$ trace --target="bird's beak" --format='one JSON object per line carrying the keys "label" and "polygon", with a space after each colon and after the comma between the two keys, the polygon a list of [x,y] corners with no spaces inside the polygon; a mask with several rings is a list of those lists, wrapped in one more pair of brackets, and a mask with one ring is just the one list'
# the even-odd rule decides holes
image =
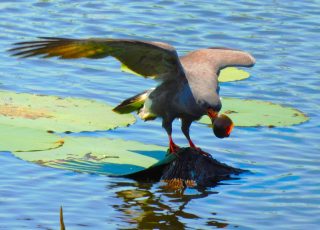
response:
{"label": "bird's beak", "polygon": [[218,112],[215,111],[211,108],[210,107],[207,111],[207,115],[208,115],[212,122],[218,117]]}

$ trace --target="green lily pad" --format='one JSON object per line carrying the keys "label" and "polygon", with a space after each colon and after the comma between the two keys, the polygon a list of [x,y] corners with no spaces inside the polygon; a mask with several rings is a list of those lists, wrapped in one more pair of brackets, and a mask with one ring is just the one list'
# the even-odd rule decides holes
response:
{"label": "green lily pad", "polygon": [[129,68],[124,64],[122,62],[121,67],[121,71],[132,74],[137,76],[144,77],[142,75],[134,71]]}
{"label": "green lily pad", "polygon": [[126,175],[138,172],[153,166],[166,163],[174,158],[170,156],[166,157],[167,148],[153,145],[147,145],[142,143],[131,141],[127,141],[119,139],[115,139],[90,137],[76,137],[70,136],[64,138],[64,145],[59,148],[46,151],[34,152],[14,152],[13,154],[24,160],[55,168],[64,169],[81,172],[95,173],[107,175]]}
{"label": "green lily pad", "polygon": [[0,124],[0,151],[17,151],[15,152],[24,151],[36,151],[52,149],[59,147],[63,144],[63,140],[59,136],[45,132],[45,131],[34,129],[21,127],[17,127],[8,125]]}
{"label": "green lily pad", "polygon": [[29,127],[37,129],[48,130],[59,132],[64,132],[68,131],[73,132],[87,131],[106,130],[112,129],[121,126],[126,126],[135,122],[135,119],[133,115],[129,114],[120,115],[112,111],[112,107],[103,103],[87,99],[71,98],[63,98],[55,96],[50,96],[22,93],[18,93],[7,91],[0,91],[0,124],[5,124],[20,127]]}
{"label": "green lily pad", "polygon": [[[247,100],[232,98],[223,98],[222,103],[223,107],[222,108],[221,113],[227,114],[233,121],[235,126],[264,126],[273,127],[271,126],[282,127],[289,126],[302,123],[308,120],[308,117],[300,111],[296,109],[268,102],[256,100]],[[205,115],[199,122],[206,124],[211,124],[210,119]]]}
{"label": "green lily pad", "polygon": [[250,74],[247,72],[241,69],[234,67],[229,67],[224,69],[223,69],[220,71],[219,78],[218,77],[219,82],[227,82],[243,80],[250,77]]}

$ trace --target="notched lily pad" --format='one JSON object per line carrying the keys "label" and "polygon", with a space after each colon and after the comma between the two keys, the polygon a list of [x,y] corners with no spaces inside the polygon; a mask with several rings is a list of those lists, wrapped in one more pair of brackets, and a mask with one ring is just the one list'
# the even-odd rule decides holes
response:
{"label": "notched lily pad", "polygon": [[119,139],[98,138],[82,137],[74,137],[70,136],[64,138],[64,144],[59,148],[46,151],[34,152],[14,152],[13,154],[22,159],[28,161],[51,167],[81,172],[95,173],[107,175],[125,175],[132,174],[153,166],[169,162],[172,158],[166,158],[166,154],[167,148],[153,145],[147,145],[142,143],[131,141],[127,141]]}
{"label": "notched lily pad", "polygon": [[234,67],[228,67],[226,68],[221,70],[218,78],[219,82],[227,82],[243,80],[250,77],[250,74],[247,72],[241,69]]}
{"label": "notched lily pad", "polygon": [[22,127],[17,127],[8,125],[0,124],[0,151],[38,151],[59,148],[63,143],[63,139],[57,135],[51,134],[41,130]]}
{"label": "notched lily pad", "polygon": [[120,115],[112,111],[112,107],[103,103],[87,99],[71,98],[62,98],[54,96],[48,96],[22,93],[18,93],[6,91],[0,91],[0,124],[5,124],[20,127],[28,127],[45,130],[51,130],[57,132],[64,132],[69,131],[74,132],[87,131],[106,130],[115,128],[121,126],[126,126],[135,122],[135,119],[133,115],[129,114]]}
{"label": "notched lily pad", "polygon": [[[262,101],[256,100],[247,100],[232,98],[222,98],[222,104],[223,106],[221,112],[227,114],[233,121],[236,126],[250,126],[254,127],[258,126],[277,127],[284,127],[302,123],[308,120],[307,116],[298,110],[293,108],[283,106],[269,102]],[[211,124],[210,120],[206,115],[199,122],[206,124]]]}

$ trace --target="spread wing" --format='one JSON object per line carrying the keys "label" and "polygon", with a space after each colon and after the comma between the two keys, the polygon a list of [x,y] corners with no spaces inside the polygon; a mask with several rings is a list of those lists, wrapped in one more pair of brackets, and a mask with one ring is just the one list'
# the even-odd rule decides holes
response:
{"label": "spread wing", "polygon": [[194,51],[180,58],[181,63],[185,72],[185,75],[193,92],[193,95],[196,95],[197,99],[209,101],[213,104],[217,104],[217,109],[221,104],[218,94],[219,94],[219,88],[218,77],[221,69],[230,66],[239,66],[250,67],[254,65],[255,59],[248,53],[239,50],[235,50],[226,48],[208,48]]}
{"label": "spread wing", "polygon": [[89,58],[103,58],[108,56],[112,56],[120,61],[121,63],[134,72],[145,77],[150,77],[177,76],[182,74],[183,70],[175,49],[168,44],[159,42],[149,42],[136,40],[114,39],[74,39],[60,38],[42,37],[40,40],[15,43],[13,48],[9,50],[13,55],[25,58],[39,55],[45,58],[52,57],[58,57],[62,59]]}
{"label": "spread wing", "polygon": [[207,75],[207,77],[217,77],[221,69],[232,66],[247,67],[251,67],[255,64],[255,60],[253,56],[246,52],[239,50],[226,48],[216,47],[204,49],[194,51],[190,53],[185,56],[181,57],[180,61],[185,69],[190,72],[190,71],[194,74],[202,76]]}

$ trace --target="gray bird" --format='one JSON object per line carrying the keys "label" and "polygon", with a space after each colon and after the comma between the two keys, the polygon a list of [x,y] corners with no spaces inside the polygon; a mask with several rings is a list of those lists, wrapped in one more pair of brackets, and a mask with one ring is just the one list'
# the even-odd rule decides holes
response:
{"label": "gray bird", "polygon": [[23,57],[28,57],[40,55],[45,58],[57,56],[62,59],[85,58],[101,58],[112,56],[120,61],[124,67],[144,77],[152,77],[160,82],[157,87],[146,91],[124,101],[114,109],[115,112],[122,113],[129,113],[137,110],[139,115],[143,120],[150,120],[158,117],[162,117],[162,125],[169,137],[169,149],[171,153],[176,153],[180,148],[172,141],[172,123],[175,118],[180,118],[182,123],[181,128],[189,143],[190,147],[198,149],[192,141],[189,134],[189,129],[192,122],[199,119],[204,115],[208,115],[211,119],[214,133],[217,137],[222,138],[229,136],[233,127],[233,123],[230,118],[223,114],[218,116],[218,114],[222,106],[219,95],[219,90],[218,77],[221,69],[232,66],[252,67],[255,63],[255,59],[248,53],[239,50],[226,48],[216,47],[198,50],[191,52],[184,56],[179,58],[175,49],[168,44],[160,42],[152,42],[135,40],[117,39],[76,39],[41,37],[40,40],[15,43],[15,47],[9,50],[16,56]]}

